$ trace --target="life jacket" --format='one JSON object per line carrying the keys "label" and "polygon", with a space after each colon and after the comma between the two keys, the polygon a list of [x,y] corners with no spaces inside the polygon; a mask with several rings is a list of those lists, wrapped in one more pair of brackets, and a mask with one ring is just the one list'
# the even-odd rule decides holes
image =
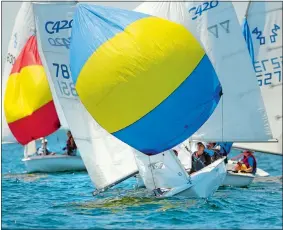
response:
{"label": "life jacket", "polygon": [[74,138],[72,136],[68,138],[67,143],[67,148],[71,148],[69,149],[73,150],[77,149],[76,143],[74,141],[74,145],[75,146],[71,147],[71,138]]}
{"label": "life jacket", "polygon": [[250,166],[248,162],[249,157],[252,157],[254,162],[253,171],[253,173],[256,172],[257,167],[257,163],[255,157],[251,154],[250,156],[246,157],[243,158],[243,162],[246,166],[248,169]]}
{"label": "life jacket", "polygon": [[204,153],[199,157],[197,157],[197,151],[192,154],[192,167],[194,171],[197,171],[203,168],[211,162],[207,162],[207,158],[210,157],[209,154],[204,151]]}

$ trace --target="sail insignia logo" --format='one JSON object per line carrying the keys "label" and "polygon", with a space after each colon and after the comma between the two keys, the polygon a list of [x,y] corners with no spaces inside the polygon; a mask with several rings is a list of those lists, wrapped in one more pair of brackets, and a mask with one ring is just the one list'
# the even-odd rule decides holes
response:
{"label": "sail insignia logo", "polygon": [[[271,29],[269,37],[271,43],[276,43],[277,40],[276,39],[278,35],[278,30],[282,29],[278,25],[274,24],[274,27]],[[266,43],[266,36],[263,36],[263,32],[256,27],[252,32],[252,34],[256,35],[257,36],[256,39],[258,39],[260,43],[260,45],[265,45]]]}
{"label": "sail insignia logo", "polygon": [[18,43],[17,38],[17,33],[16,33],[12,36],[14,36],[14,48],[16,48]]}

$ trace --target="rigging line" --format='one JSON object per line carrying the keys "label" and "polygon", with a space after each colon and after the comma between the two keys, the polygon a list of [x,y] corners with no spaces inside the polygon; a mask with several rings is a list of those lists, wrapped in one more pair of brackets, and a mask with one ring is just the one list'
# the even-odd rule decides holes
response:
{"label": "rigging line", "polygon": [[251,4],[251,0],[250,0],[247,7],[245,14],[245,15],[246,20],[248,16],[248,12]]}
{"label": "rigging line", "polygon": [[152,177],[153,182],[155,189],[157,189],[156,184],[154,178],[154,176],[152,171],[153,169],[152,170],[152,165],[151,161],[150,156],[148,156],[149,158],[149,162],[150,164],[149,165]]}
{"label": "rigging line", "polygon": [[222,143],[224,140],[224,96],[222,96],[222,121],[221,119],[222,123],[221,126],[222,124]]}

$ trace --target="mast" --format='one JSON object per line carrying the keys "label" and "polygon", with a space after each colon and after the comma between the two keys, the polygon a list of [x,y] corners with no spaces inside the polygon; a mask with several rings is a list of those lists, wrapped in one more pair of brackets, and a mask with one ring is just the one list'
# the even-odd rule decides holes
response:
{"label": "mast", "polygon": [[252,2],[251,1],[251,0],[248,2],[248,4],[244,17],[247,19],[250,6]]}

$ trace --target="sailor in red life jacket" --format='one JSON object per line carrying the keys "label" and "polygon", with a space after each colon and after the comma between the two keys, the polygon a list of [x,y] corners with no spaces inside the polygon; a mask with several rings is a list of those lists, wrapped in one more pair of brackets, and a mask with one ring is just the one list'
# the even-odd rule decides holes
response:
{"label": "sailor in red life jacket", "polygon": [[75,156],[76,154],[77,147],[70,131],[68,131],[67,134],[68,138],[67,140],[66,147],[63,148],[63,150],[68,150],[63,154],[66,155]]}
{"label": "sailor in red life jacket", "polygon": [[[239,171],[249,173],[255,174],[256,172],[257,167],[257,163],[255,158],[251,151],[249,150],[244,150],[242,155],[244,155],[242,159],[237,164],[235,167],[235,171]],[[232,159],[238,158],[240,155],[234,158]]]}

